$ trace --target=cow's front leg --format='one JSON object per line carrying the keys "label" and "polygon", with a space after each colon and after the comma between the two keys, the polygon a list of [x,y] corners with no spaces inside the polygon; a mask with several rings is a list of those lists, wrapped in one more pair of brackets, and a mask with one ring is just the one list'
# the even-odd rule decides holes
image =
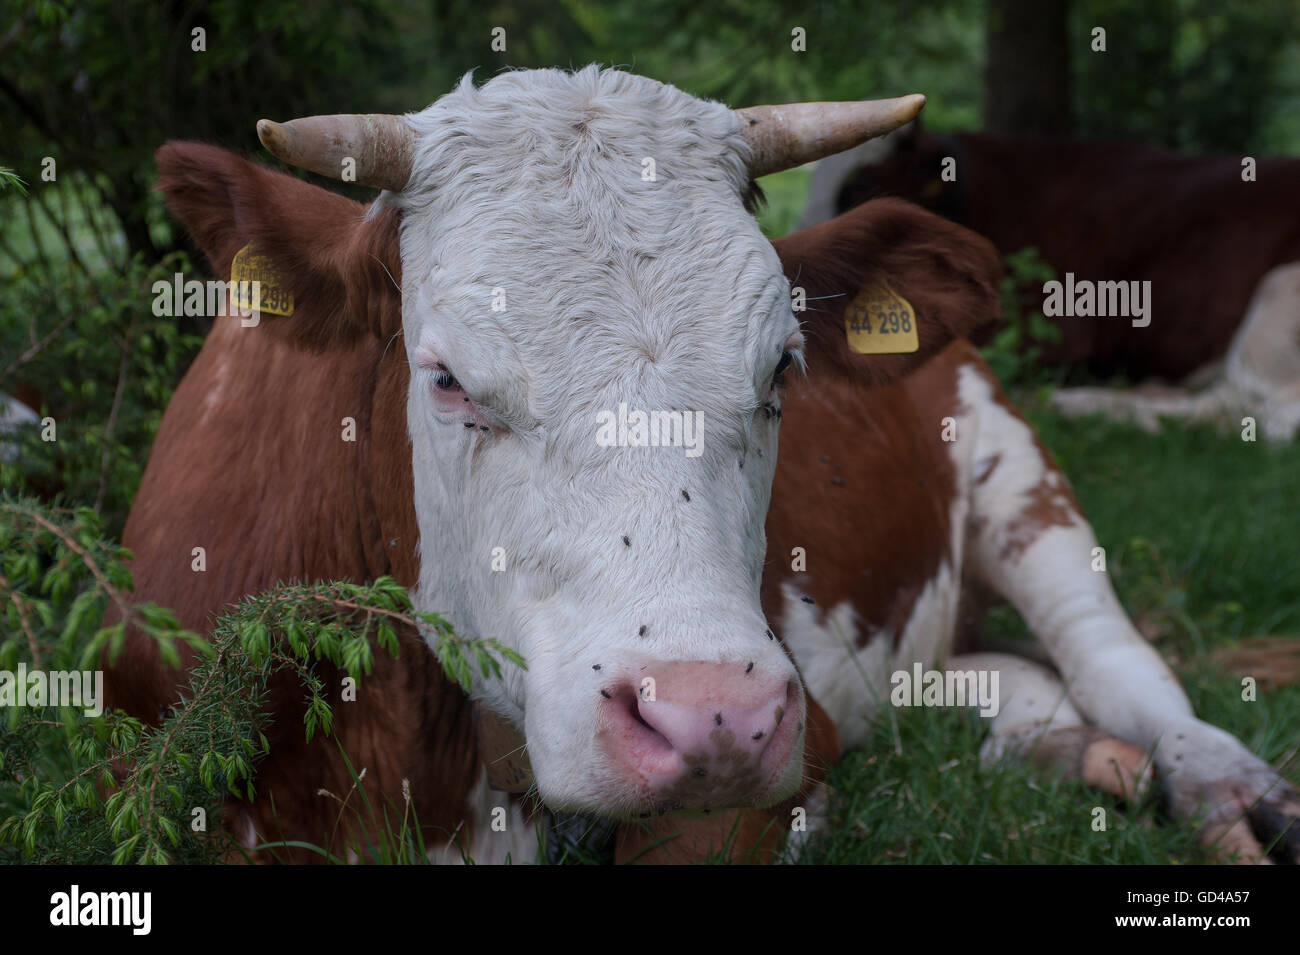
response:
{"label": "cow's front leg", "polygon": [[959,390],[965,410],[957,425],[974,435],[968,566],[976,576],[1011,602],[1043,643],[1063,679],[1073,703],[1092,724],[1151,751],[1174,811],[1185,819],[1205,815],[1205,835],[1218,851],[1238,852],[1246,858],[1261,858],[1264,848],[1275,847],[1300,862],[1300,796],[1271,768],[1231,735],[1198,719],[1172,672],[1130,623],[1102,567],[1097,542],[1069,487],[1028,424],[1009,406],[987,368],[973,363],[961,368]]}
{"label": "cow's front leg", "polygon": [[[945,663],[945,670],[962,674],[997,674],[997,710],[980,753],[982,762],[995,763],[1006,757],[1016,758],[1126,799],[1138,798],[1149,788],[1152,772],[1151,761],[1146,751],[1087,723],[1072,702],[1058,675],[1045,666],[1007,653],[972,653],[952,657]],[[980,706],[975,700],[967,705]]]}

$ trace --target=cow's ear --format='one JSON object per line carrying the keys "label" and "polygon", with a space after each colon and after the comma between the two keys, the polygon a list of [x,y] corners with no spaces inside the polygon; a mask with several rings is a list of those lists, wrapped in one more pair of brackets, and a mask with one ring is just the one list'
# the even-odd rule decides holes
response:
{"label": "cow's ear", "polygon": [[292,297],[292,313],[282,316],[263,310],[260,323],[268,332],[315,351],[371,334],[386,338],[396,333],[401,323],[400,263],[397,213],[388,209],[369,219],[366,206],[283,173],[267,169],[224,150],[199,143],[171,142],[157,150],[158,187],[172,213],[186,227],[221,281],[232,281],[232,260],[247,247],[246,257],[261,256],[270,261],[275,279]]}
{"label": "cow's ear", "polygon": [[[997,286],[1002,267],[993,246],[979,235],[909,203],[894,198],[870,201],[825,223],[805,229],[774,242],[794,294],[796,317],[802,321],[809,372],[841,374],[870,385],[897,379],[998,313]],[[805,309],[796,309],[802,295]]]}

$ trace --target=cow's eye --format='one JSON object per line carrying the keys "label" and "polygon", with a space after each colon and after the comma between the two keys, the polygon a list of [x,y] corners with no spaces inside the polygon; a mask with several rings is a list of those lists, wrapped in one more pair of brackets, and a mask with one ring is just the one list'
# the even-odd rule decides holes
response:
{"label": "cow's eye", "polygon": [[782,374],[788,367],[792,360],[791,352],[783,352],[775,369],[774,375],[774,379],[779,379]]}
{"label": "cow's eye", "polygon": [[774,390],[784,384],[782,376],[792,363],[796,363],[802,368],[802,357],[805,340],[801,332],[797,330],[789,335],[782,348],[782,352],[773,373],[772,386]]}
{"label": "cow's eye", "polygon": [[783,352],[774,371],[772,382],[772,387],[776,388],[784,383],[782,376],[793,360],[791,352]]}
{"label": "cow's eye", "polygon": [[457,392],[462,390],[461,386],[452,374],[440,365],[435,372],[433,379],[433,386],[436,390],[444,392]]}

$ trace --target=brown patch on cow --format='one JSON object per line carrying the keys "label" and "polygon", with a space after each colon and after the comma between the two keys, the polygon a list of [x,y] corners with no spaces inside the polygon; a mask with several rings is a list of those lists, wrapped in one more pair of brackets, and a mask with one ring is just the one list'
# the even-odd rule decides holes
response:
{"label": "brown patch on cow", "polygon": [[1069,527],[1079,522],[1078,504],[1063,474],[1055,470],[1049,470],[1041,481],[1026,493],[1027,502],[1015,518],[1006,525],[999,560],[1015,563],[1049,526]]}
{"label": "brown patch on cow", "polygon": [[967,364],[990,384],[993,400],[1010,415],[1025,424],[1031,434],[1034,445],[1044,464],[1044,475],[1041,481],[1026,493],[1027,502],[1016,517],[1004,528],[1005,537],[999,555],[999,560],[1017,562],[1026,549],[1033,544],[1044,531],[1053,526],[1068,527],[1078,525],[1083,519],[1081,509],[1068,480],[1037,432],[1003,390],[997,378],[973,347],[968,346]]}
{"label": "brown patch on cow", "polygon": [[[390,331],[401,327],[395,215],[365,222],[361,205],[209,147],[175,144],[160,150],[161,188],[221,276],[234,252],[255,238],[267,255],[293,247],[278,264],[286,275],[323,282],[315,291],[295,287],[296,311],[290,319],[265,316],[257,328],[219,320],[167,408],[122,539],[136,554],[132,563],[137,597],[173,607],[182,625],[204,633],[221,609],[283,580],[366,580],[387,574],[408,588],[416,582],[418,535],[414,512],[411,457],[405,413],[409,371],[404,343]],[[246,810],[259,838],[304,840],[337,851],[368,836],[365,804],[339,752],[340,744],[364,779],[361,785],[375,809],[404,806],[404,779],[429,845],[440,845],[465,819],[464,807],[479,766],[468,698],[447,680],[418,633],[400,628],[400,660],[380,650],[355,702],[336,706],[333,734],[307,743],[302,728],[304,689],[287,673],[272,678],[268,697],[276,719],[266,728],[273,756],[257,767],[257,799]],[[130,630],[120,660],[106,674],[106,700],[151,723],[175,700],[184,672],[163,669],[153,641]],[[317,670],[335,703],[344,673],[322,663]],[[207,549],[207,573],[190,571],[190,550],[197,545]],[[339,440],[340,420],[347,415],[357,419],[357,442]],[[285,848],[275,857],[296,862],[320,861],[312,852]]]}
{"label": "brown patch on cow", "polygon": [[[762,585],[763,607],[770,620],[780,620],[785,610],[780,585],[788,581],[828,610],[846,601],[854,607],[859,626],[857,642],[862,647],[873,633],[890,633],[895,642],[900,636],[922,591],[953,558],[951,518],[958,487],[948,446],[941,439],[941,418],[957,413],[956,369],[973,351],[968,344],[955,343],[898,383],[871,388],[816,374],[788,386],[778,463],[767,523],[768,558]],[[795,546],[807,549],[808,573],[791,572],[789,555]],[[827,482],[827,470],[844,479],[845,489]]]}
{"label": "brown patch on cow", "polygon": [[199,143],[171,141],[155,153],[160,178],[157,186],[172,213],[183,223],[211,264],[217,279],[229,280],[232,257],[247,244],[274,261],[279,274],[292,291],[296,309],[292,317],[263,315],[260,328],[314,352],[358,342],[369,335],[387,340],[401,330],[398,214],[392,209],[383,210],[372,220],[365,220],[366,206],[286,174],[253,163],[224,150]]}

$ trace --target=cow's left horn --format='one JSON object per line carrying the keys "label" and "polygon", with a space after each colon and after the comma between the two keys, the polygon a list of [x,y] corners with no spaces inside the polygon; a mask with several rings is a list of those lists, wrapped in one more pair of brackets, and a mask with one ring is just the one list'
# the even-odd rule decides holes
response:
{"label": "cow's left horn", "polygon": [[755,179],[849,149],[869,139],[883,135],[912,120],[927,101],[920,93],[898,98],[847,102],[817,102],[749,107],[736,110],[742,125],[742,133],[752,149],[750,175]]}
{"label": "cow's left horn", "polygon": [[283,161],[335,179],[344,179],[346,159],[354,160],[354,181],[364,185],[398,191],[406,186],[412,170],[414,141],[413,131],[402,116],[389,114],[339,114],[300,118],[281,124],[265,119],[260,120],[257,125],[259,139],[267,150]]}

